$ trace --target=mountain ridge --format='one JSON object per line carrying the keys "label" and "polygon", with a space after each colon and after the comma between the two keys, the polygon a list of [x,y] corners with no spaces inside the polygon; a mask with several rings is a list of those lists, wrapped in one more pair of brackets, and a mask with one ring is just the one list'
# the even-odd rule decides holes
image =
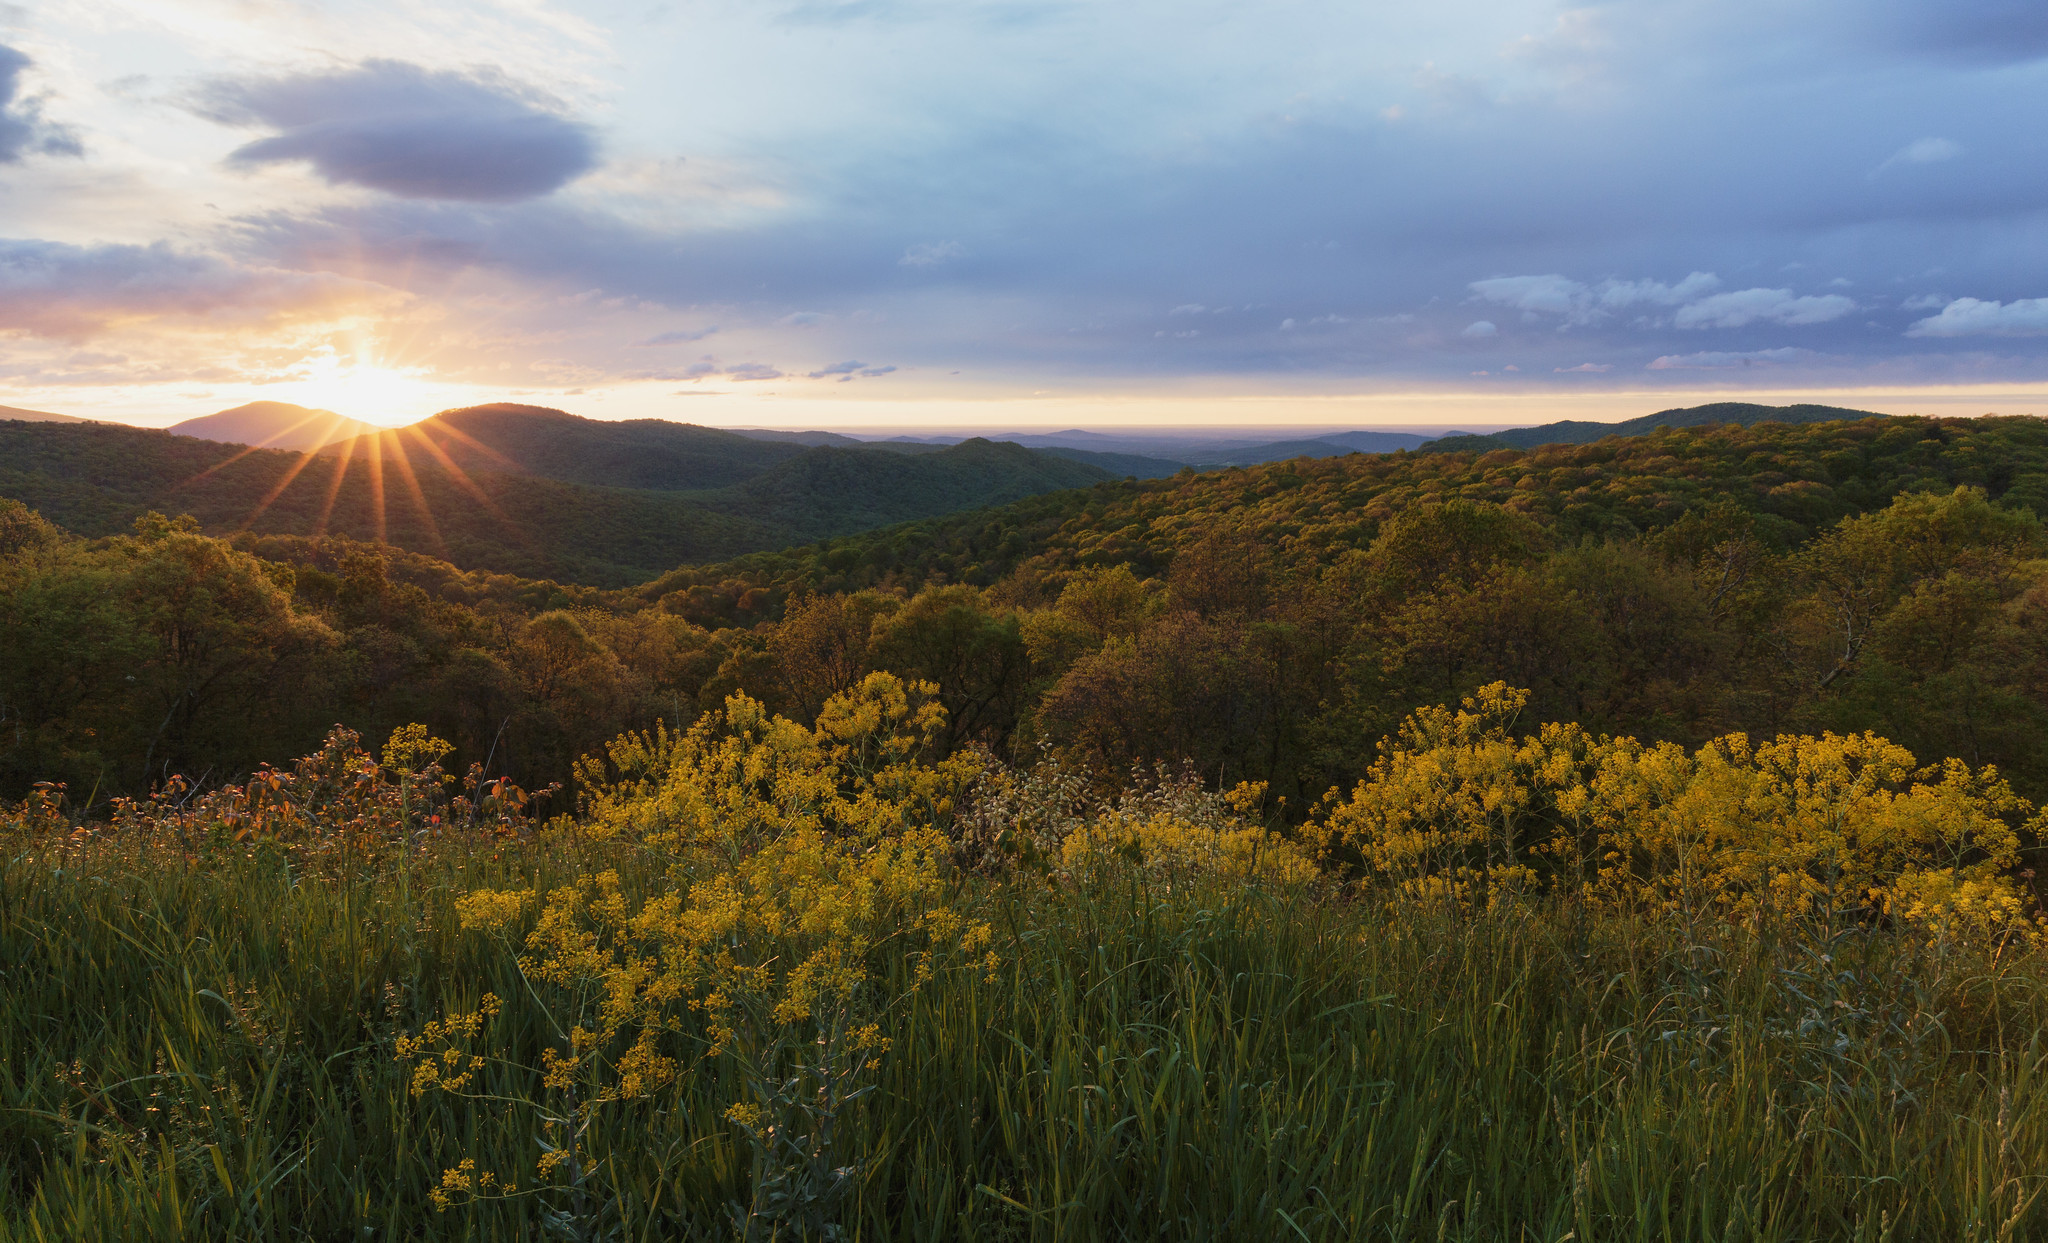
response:
{"label": "mountain ridge", "polygon": [[81,417],[28,409],[5,406],[0,406],[0,421],[72,423],[84,423],[93,421]]}
{"label": "mountain ridge", "polygon": [[223,443],[287,450],[314,450],[323,445],[379,431],[377,426],[327,410],[274,401],[257,401],[184,421],[167,428],[170,433]]}
{"label": "mountain ridge", "polygon": [[1109,480],[1110,472],[1017,447],[980,441],[913,456],[859,448],[780,446],[733,437],[781,459],[722,487],[652,489],[568,480],[514,470],[467,469],[428,450],[429,436],[387,430],[355,439],[347,451],[316,453],[251,447],[118,424],[0,422],[0,495],[21,500],[65,528],[90,536],[118,534],[145,512],[191,513],[208,532],[292,535],[336,534],[385,542],[471,568],[615,588],[643,581],[681,564],[733,557]]}
{"label": "mountain ridge", "polygon": [[1612,436],[1638,436],[1661,427],[1680,428],[1734,423],[1745,427],[1767,422],[1802,424],[1890,417],[1881,413],[1805,403],[1779,407],[1747,402],[1718,402],[1694,407],[1674,408],[1616,423],[1568,420],[1486,434],[1454,434],[1431,441],[1419,452],[1488,451],[1503,448],[1527,449],[1550,444],[1588,444]]}
{"label": "mountain ridge", "polygon": [[367,460],[425,456],[459,471],[514,473],[591,486],[677,492],[720,487],[738,483],[809,450],[802,444],[757,439],[718,429],[660,419],[595,420],[550,407],[510,403],[489,403],[442,411],[403,428],[380,431],[320,449],[322,454]]}

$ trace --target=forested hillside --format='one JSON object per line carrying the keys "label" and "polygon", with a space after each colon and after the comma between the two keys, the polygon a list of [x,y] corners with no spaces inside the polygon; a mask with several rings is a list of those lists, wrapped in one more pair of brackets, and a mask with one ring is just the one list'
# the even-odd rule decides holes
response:
{"label": "forested hillside", "polygon": [[914,458],[879,451],[791,446],[666,423],[655,429],[523,411],[497,412],[504,421],[503,449],[485,446],[477,420],[452,419],[442,433],[449,446],[468,446],[459,461],[426,433],[384,432],[321,455],[248,448],[120,425],[0,422],[0,495],[21,500],[73,532],[98,536],[123,530],[151,510],[195,516],[204,531],[346,536],[390,543],[468,567],[613,587],[640,581],[678,564],[723,558],[973,506],[985,506],[1108,478],[1105,471],[1015,447],[972,442]]}
{"label": "forested hillside", "polygon": [[385,460],[427,460],[468,473],[505,472],[601,487],[678,491],[717,489],[741,482],[806,453],[805,445],[750,437],[732,432],[657,419],[614,421],[592,420],[551,408],[511,404],[493,404],[447,411],[408,426],[325,446],[322,455]]}
{"label": "forested hillside", "polygon": [[1454,433],[1430,442],[1425,448],[1430,452],[1463,451],[1482,452],[1502,448],[1532,448],[1555,444],[1587,444],[1612,436],[1639,436],[1661,428],[1689,428],[1732,424],[1748,426],[1769,422],[1796,424],[1861,420],[1885,416],[1866,411],[1812,404],[1796,404],[1783,407],[1744,402],[1722,402],[1684,408],[1675,408],[1615,423],[1569,420],[1484,434]]}
{"label": "forested hillside", "polygon": [[[871,668],[934,681],[949,712],[948,742],[1026,756],[1046,745],[1100,771],[1188,758],[1214,781],[1264,780],[1299,806],[1352,781],[1371,762],[1374,741],[1413,709],[1500,679],[1530,689],[1529,717],[1690,743],[1731,731],[1876,729],[1924,754],[1997,764],[2032,795],[2048,794],[2048,553],[2034,509],[2048,502],[2048,423],[2031,419],[1893,421],[1674,430],[1634,440],[1475,455],[1363,455],[1100,486],[665,575],[633,590],[574,589],[475,572],[349,540],[238,536],[232,546],[159,523],[142,534],[82,543],[19,516],[1,642],[26,657],[9,666],[10,783],[48,777],[134,789],[146,769],[239,770],[340,720],[371,734],[414,719],[529,782],[566,776],[572,758],[630,725],[688,720],[740,688],[800,718]],[[220,634],[198,646],[173,637],[216,623]],[[237,591],[251,604],[206,622]]]}
{"label": "forested hillside", "polygon": [[1812,425],[1767,424],[1672,431],[1587,445],[1435,455],[1385,454],[1284,462],[1042,496],[989,512],[964,513],[720,564],[680,568],[641,589],[650,600],[684,589],[707,610],[752,591],[756,600],[778,599],[792,590],[914,589],[930,580],[990,585],[1015,573],[1029,579],[1045,566],[1128,563],[1143,576],[1157,575],[1191,534],[1225,528],[1262,533],[1285,560],[1319,561],[1361,546],[1386,518],[1419,502],[1467,498],[1526,515],[1562,540],[1642,535],[1718,501],[1750,514],[1781,543],[1797,542],[1843,517],[1866,511],[1904,490],[1976,485],[2004,504],[2048,513],[2048,423],[2038,419],[1904,419]]}
{"label": "forested hillside", "polygon": [[379,430],[373,425],[339,415],[333,411],[271,401],[259,401],[176,423],[167,429],[174,434],[220,442],[286,450],[310,450]]}

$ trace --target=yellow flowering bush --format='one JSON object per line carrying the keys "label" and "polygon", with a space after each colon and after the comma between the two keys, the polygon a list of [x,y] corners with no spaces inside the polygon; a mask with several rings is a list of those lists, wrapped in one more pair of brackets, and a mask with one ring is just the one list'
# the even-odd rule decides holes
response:
{"label": "yellow flowering bush", "polygon": [[[528,976],[568,989],[589,989],[597,997],[587,1041],[601,1044],[626,1031],[658,1032],[679,1004],[710,1018],[716,1048],[731,1038],[738,1005],[766,998],[777,1022],[798,1022],[850,998],[868,974],[870,956],[886,942],[898,940],[926,972],[937,952],[986,956],[990,930],[948,906],[950,840],[945,832],[955,803],[983,765],[974,755],[928,763],[923,760],[945,718],[932,686],[877,672],[828,702],[811,730],[765,713],[758,702],[739,694],[685,733],[628,736],[610,748],[610,771],[585,766],[588,831],[603,840],[626,840],[673,857],[669,887],[636,900],[622,892],[616,872],[603,872],[547,894],[521,960]],[[479,890],[465,898],[461,916],[469,927],[498,929],[532,896]]]}
{"label": "yellow flowering bush", "polygon": [[[990,926],[953,909],[949,826],[955,805],[985,763],[974,755],[927,760],[945,718],[932,686],[877,673],[827,702],[813,729],[766,713],[758,702],[739,694],[687,731],[629,735],[584,768],[585,820],[570,828],[612,848],[647,849],[668,860],[666,882],[645,893],[629,893],[616,870],[601,870],[550,890],[475,890],[456,902],[464,928],[518,941],[520,971],[556,1013],[562,1048],[543,1053],[542,1082],[574,1103],[561,1119],[578,1138],[600,1106],[648,1097],[690,1070],[682,1032],[700,1030],[699,1055],[733,1054],[762,1099],[740,1102],[731,1118],[763,1152],[790,1150],[791,1134],[830,1134],[830,1115],[863,1091],[852,1080],[875,1070],[888,1043],[877,1025],[851,1021],[868,1004],[863,989],[888,954],[908,959],[914,988],[946,957],[986,972],[995,966]],[[468,1089],[468,1017],[456,1015],[400,1048],[421,1066],[417,1086]],[[820,1031],[832,1059],[803,1073],[832,1090],[819,1098],[776,1088],[800,1030]],[[542,1174],[587,1175],[572,1142],[543,1155]],[[791,1118],[823,1108],[824,1121]]]}
{"label": "yellow flowering bush", "polygon": [[1575,725],[1549,724],[1517,739],[1509,730],[1527,694],[1496,682],[1466,699],[1460,709],[1429,707],[1410,717],[1348,800],[1338,803],[1320,827],[1326,860],[1422,892],[1468,901],[1549,887],[1610,903],[1800,917],[1825,909],[1882,914],[1946,932],[2022,929],[2026,904],[2010,874],[2017,862],[2021,829],[2042,819],[1991,767],[1975,771],[1957,759],[1922,768],[1909,751],[1874,734],[1787,736],[1762,744],[1732,733],[1691,752],[1672,744],[1591,735]]}
{"label": "yellow flowering bush", "polygon": [[1603,744],[1575,725],[1545,725],[1537,735],[1514,739],[1509,729],[1527,702],[1527,693],[1496,682],[1464,700],[1461,708],[1427,707],[1407,717],[1348,801],[1338,804],[1320,827],[1325,862],[1393,880],[1411,894],[1491,901],[1536,888],[1541,874],[1560,858],[1575,859],[1583,853],[1587,777],[1602,758]]}
{"label": "yellow flowering bush", "polygon": [[[1085,880],[1132,865],[1153,876],[1171,880],[1213,876],[1230,880],[1304,884],[1320,874],[1313,856],[1296,844],[1240,816],[1214,823],[1169,810],[1148,809],[1148,814],[1117,810],[1082,823],[1066,836],[1060,846],[1060,866],[1070,878]],[[1253,782],[1225,796],[1225,804],[1241,812],[1255,805],[1264,785]]]}

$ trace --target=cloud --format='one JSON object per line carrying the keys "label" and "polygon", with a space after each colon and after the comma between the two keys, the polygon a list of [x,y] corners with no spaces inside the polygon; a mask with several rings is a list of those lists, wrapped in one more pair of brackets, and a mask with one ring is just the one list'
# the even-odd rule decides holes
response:
{"label": "cloud", "polygon": [[1737,368],[1793,362],[1815,356],[1815,351],[1793,347],[1737,352],[1708,351],[1682,355],[1666,355],[1656,358],[1645,367],[1650,370],[1704,370]]}
{"label": "cloud", "polygon": [[173,320],[188,324],[223,324],[336,314],[397,300],[401,295],[386,287],[333,275],[238,264],[214,255],[178,250],[167,244],[85,246],[31,239],[0,239],[0,327],[48,337],[79,340],[117,324],[149,320]]}
{"label": "cloud", "polygon": [[1958,144],[1946,138],[1931,137],[1919,139],[1896,151],[1881,163],[1872,173],[1873,177],[1895,166],[1903,164],[1922,165],[1941,162],[1953,159],[1961,155],[1964,149]]}
{"label": "cloud", "polygon": [[850,380],[856,376],[876,377],[894,372],[899,369],[893,365],[874,367],[857,360],[841,362],[807,374],[809,379],[817,379],[835,376],[842,381]]}
{"label": "cloud", "polygon": [[1673,306],[1692,301],[1719,287],[1720,279],[1714,273],[1695,271],[1673,285],[1653,280],[1627,281],[1608,280],[1601,283],[1597,291],[1602,309],[1617,310],[1639,305]]}
{"label": "cloud", "polygon": [[[1278,328],[1283,331],[1289,331],[1302,327],[1311,327],[1327,325],[1334,326],[1349,324],[1352,319],[1342,315],[1331,313],[1302,320],[1291,317],[1283,319]],[[1378,322],[1413,322],[1413,315],[1404,315],[1385,317]]]}
{"label": "cloud", "polygon": [[898,261],[899,266],[924,267],[936,265],[947,260],[964,256],[967,252],[963,245],[953,240],[929,243],[921,243],[910,246]]}
{"label": "cloud", "polygon": [[66,127],[42,119],[39,100],[21,98],[21,75],[33,62],[26,55],[11,47],[0,45],[0,164],[17,163],[27,154],[83,156],[83,148],[74,133]]}
{"label": "cloud", "polygon": [[715,326],[692,330],[676,330],[663,333],[631,343],[633,347],[655,347],[700,341],[718,332],[719,328]]}
{"label": "cloud", "polygon": [[[1487,89],[1516,102],[1477,122],[1440,113],[1397,83],[1302,81],[1284,105],[1299,123],[1245,126],[1244,94],[1273,85],[1300,47],[1275,41],[1209,102],[1142,97],[1111,137],[1098,126],[1110,100],[1036,84],[1022,109],[1002,74],[978,74],[976,91],[917,67],[993,54],[963,43],[941,52],[952,18],[935,9],[911,72],[877,71],[851,47],[813,61],[778,28],[732,32],[734,55],[757,57],[762,73],[649,90],[652,49],[627,39],[607,98],[638,151],[681,151],[700,172],[717,159],[730,207],[668,206],[643,187],[622,207],[611,162],[564,193],[493,210],[351,193],[232,223],[251,258],[290,267],[363,263],[430,296],[486,280],[511,292],[584,288],[669,311],[617,330],[592,321],[562,328],[645,365],[685,364],[705,349],[773,348],[798,361],[915,356],[935,386],[950,368],[1035,389],[1047,377],[1271,376],[1292,387],[1450,384],[1511,341],[1524,378],[1598,358],[1639,373],[1650,360],[1799,343],[1821,351],[1830,367],[1899,385],[1965,366],[1984,339],[1906,341],[1898,333],[1942,306],[1902,314],[1882,333],[1845,305],[1894,312],[1905,295],[1932,289],[2027,295],[2048,255],[2038,236],[2048,145],[2024,120],[2048,100],[2048,77],[1991,75],[1896,58],[1875,66],[1853,32],[1784,50],[1783,74],[1765,74],[1749,17],[1720,28],[1654,31],[1618,9],[1610,77],[1560,104],[1547,95],[1547,69],[1524,60]],[[1877,161],[1921,135],[1970,136],[1966,157],[1865,182]],[[623,343],[715,313],[726,328],[697,350],[620,351]],[[801,350],[730,338],[802,308],[822,317]],[[1809,263],[1761,308],[1707,299],[1763,285],[1795,259]],[[1660,369],[1639,379],[1723,376],[1763,384],[1801,363],[1743,370]],[[1135,47],[1083,6],[1074,19],[1117,58]],[[1984,365],[2048,376],[2038,340]],[[1474,73],[1519,29],[1473,42],[1455,63]],[[1179,72],[1199,48],[1166,42],[1145,65]],[[810,131],[819,97],[832,98],[832,143]],[[1373,111],[1398,100],[1411,115],[1390,128]],[[1210,297],[1227,315],[1168,312]],[[715,136],[700,130],[700,106],[719,107]],[[1417,329],[1381,326],[1395,312],[1417,313]],[[1493,339],[1459,335],[1480,320],[1497,325]],[[863,306],[887,320],[851,331]],[[1351,324],[1310,322],[1341,305]],[[500,60],[522,82],[555,82]],[[249,187],[274,207],[279,184]],[[1801,305],[1798,294],[1846,296]]]}
{"label": "cloud", "polygon": [[426,69],[400,61],[377,59],[340,71],[212,83],[195,103],[200,114],[225,124],[273,128],[282,132],[244,145],[230,156],[231,162],[244,165],[306,161],[329,183],[363,186],[407,198],[507,203],[548,194],[592,168],[597,158],[596,142],[589,128],[560,114],[556,100],[493,72],[469,74]]}
{"label": "cloud", "polygon": [[1552,370],[1558,373],[1604,373],[1613,369],[1611,364],[1598,364],[1588,362],[1570,367],[1557,367]]}
{"label": "cloud", "polygon": [[1498,330],[1495,324],[1486,320],[1478,320],[1467,326],[1460,335],[1465,337],[1478,339],[1494,337]]}
{"label": "cloud", "polygon": [[1570,314],[1582,303],[1587,291],[1585,285],[1556,274],[1551,275],[1504,277],[1471,282],[1469,288],[1484,300],[1526,311]]}
{"label": "cloud", "polygon": [[1186,303],[1171,308],[1168,313],[1169,316],[1199,315],[1205,313],[1208,309],[1204,304],[1194,303]]}
{"label": "cloud", "polygon": [[1971,336],[2024,337],[2048,335],[2048,298],[2018,299],[2008,303],[1964,297],[1951,302],[1937,315],[1920,320],[1909,328],[1906,335],[1925,338],[1950,338]]}
{"label": "cloud", "polygon": [[1791,326],[1817,324],[1837,319],[1855,309],[1857,304],[1844,295],[1797,296],[1789,289],[1752,288],[1745,290],[1713,295],[1682,307],[1674,315],[1673,322],[1680,328],[1734,328],[1762,320]]}
{"label": "cloud", "polygon": [[1720,280],[1714,273],[1695,271],[1672,285],[1654,280],[1621,280],[1612,278],[1590,285],[1556,274],[1504,277],[1471,282],[1467,288],[1483,300],[1530,313],[1560,314],[1573,324],[1588,324],[1636,306],[1668,307],[1691,301],[1719,287]]}
{"label": "cloud", "polygon": [[727,366],[711,356],[705,356],[703,360],[678,370],[668,370],[631,373],[625,378],[636,379],[684,380],[695,382],[711,378],[720,378],[736,381],[763,381],[785,378],[785,373],[772,365],[763,363],[744,363]]}
{"label": "cloud", "polygon": [[828,313],[813,311],[798,311],[786,315],[774,322],[779,326],[791,327],[814,326],[831,318]]}

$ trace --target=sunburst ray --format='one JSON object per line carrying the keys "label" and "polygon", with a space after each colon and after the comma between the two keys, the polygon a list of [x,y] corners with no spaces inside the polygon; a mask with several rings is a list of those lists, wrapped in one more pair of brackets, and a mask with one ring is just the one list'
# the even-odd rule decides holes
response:
{"label": "sunburst ray", "polygon": [[391,461],[399,474],[426,530],[429,538],[438,555],[446,559],[447,549],[402,442],[396,430],[382,434],[389,439]]}
{"label": "sunburst ray", "polygon": [[378,432],[366,437],[371,443],[367,459],[371,492],[373,525],[377,542],[389,543],[383,470],[384,451],[382,441],[389,432]]}
{"label": "sunburst ray", "polygon": [[[339,434],[343,423],[337,418],[322,434],[322,439],[309,449],[302,451],[300,459],[289,468],[279,482],[273,486],[244,519],[238,529],[247,530],[327,447],[345,438]],[[312,420],[308,419],[294,425],[293,430]]]}
{"label": "sunburst ray", "polygon": [[349,468],[363,441],[369,437],[365,434],[350,439],[341,453],[335,456],[335,469],[313,531],[315,537],[325,536],[327,526]]}
{"label": "sunburst ray", "polygon": [[410,434],[435,460],[452,482],[472,497],[511,532],[523,535],[519,528],[485,491],[449,455],[415,424],[400,429],[401,433]]}
{"label": "sunburst ray", "polygon": [[514,471],[524,472],[524,466],[495,448],[481,441],[447,422],[440,422],[435,425],[437,430],[463,442]]}
{"label": "sunburst ray", "polygon": [[[180,486],[189,487],[197,484],[211,475],[260,450],[275,448],[275,442],[313,421],[318,416],[309,416],[274,434],[261,443],[246,446],[239,452],[197,473]],[[322,446],[330,441],[323,439]],[[339,425],[338,419],[335,426]]]}

